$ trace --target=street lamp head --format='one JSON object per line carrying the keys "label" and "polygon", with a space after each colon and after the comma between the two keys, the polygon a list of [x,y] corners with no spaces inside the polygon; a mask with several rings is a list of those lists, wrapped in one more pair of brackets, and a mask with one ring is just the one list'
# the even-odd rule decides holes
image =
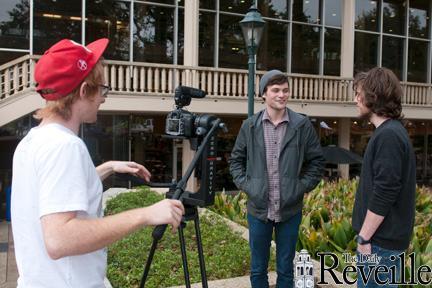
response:
{"label": "street lamp head", "polygon": [[253,115],[254,105],[254,97],[255,93],[254,89],[255,85],[255,59],[256,49],[259,45],[264,28],[265,22],[262,18],[261,15],[255,6],[251,6],[248,12],[243,19],[239,23],[242,29],[243,35],[245,40],[249,58],[248,63],[248,117],[251,117]]}
{"label": "street lamp head", "polygon": [[245,16],[240,22],[240,24],[246,44],[247,48],[254,49],[259,46],[259,45],[264,28],[265,22],[262,18],[261,15],[255,6],[251,6],[248,12]]}

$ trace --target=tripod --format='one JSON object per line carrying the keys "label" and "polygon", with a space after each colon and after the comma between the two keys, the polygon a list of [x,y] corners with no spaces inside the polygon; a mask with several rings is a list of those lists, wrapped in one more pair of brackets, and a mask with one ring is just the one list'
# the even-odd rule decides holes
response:
{"label": "tripod", "polygon": [[[200,160],[211,163],[201,171],[201,176],[204,181],[202,181],[201,189],[205,190],[207,183],[210,188],[209,190],[212,194],[212,183],[214,172],[214,168],[215,150],[208,147],[209,143],[217,129],[227,129],[219,118],[212,122],[211,128],[202,141],[186,172],[178,183],[174,183],[170,186],[170,190],[167,194],[168,198],[175,199],[182,201],[186,210],[178,231],[181,250],[185,282],[187,288],[191,287],[188,267],[184,236],[183,230],[188,220],[194,220],[197,245],[198,249],[200,269],[203,288],[208,288],[205,266],[200,230],[197,206],[204,206],[207,201],[198,199],[192,196],[193,194],[184,191],[188,180]],[[143,273],[140,285],[140,288],[144,288],[156,248],[159,241],[162,237],[168,225],[160,225],[155,227],[152,234],[153,240],[152,244]],[[208,194],[203,196],[207,198]],[[213,193],[211,196],[214,197]]]}

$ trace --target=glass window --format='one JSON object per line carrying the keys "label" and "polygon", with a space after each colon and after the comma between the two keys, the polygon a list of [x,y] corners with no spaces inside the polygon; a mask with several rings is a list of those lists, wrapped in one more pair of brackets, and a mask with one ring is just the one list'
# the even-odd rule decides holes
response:
{"label": "glass window", "polygon": [[7,1],[2,1],[2,9],[0,9],[0,48],[8,48],[25,49],[29,49],[29,0],[9,0]]}
{"label": "glass window", "polygon": [[317,24],[320,23],[320,0],[294,0],[293,5],[293,21],[297,21]]}
{"label": "glass window", "polygon": [[287,49],[287,24],[282,22],[274,21],[267,21],[263,35],[261,41],[257,55],[257,70],[263,70],[278,69],[282,71],[286,71]]}
{"label": "glass window", "polygon": [[239,68],[246,69],[248,61],[247,52],[245,48],[245,44],[242,32],[238,22],[243,18],[239,16],[224,15],[222,14],[220,15],[219,38],[219,66],[227,68]]}
{"label": "glass window", "polygon": [[86,43],[89,43],[97,39],[104,37],[110,39],[110,43],[104,54],[105,59],[128,61],[130,48],[129,39],[130,27],[129,23],[130,15],[130,4],[128,3],[116,1],[87,1],[86,14]]}
{"label": "glass window", "polygon": [[326,0],[325,5],[325,25],[330,26],[341,27],[341,14],[342,4],[341,0]]}
{"label": "glass window", "polygon": [[[113,159],[120,160],[128,160],[127,142],[128,126],[128,116],[126,115],[121,116],[107,115],[98,115],[97,123],[93,124],[83,124],[83,139],[86,144],[93,161],[96,166]],[[125,143],[126,149],[117,146],[116,144],[124,141]],[[123,121],[118,123],[114,123],[114,120],[118,120],[123,117]],[[124,153],[118,153],[124,149]],[[120,129],[121,126],[124,129]],[[121,139],[123,141],[117,141]]]}
{"label": "glass window", "polygon": [[222,11],[234,13],[246,14],[250,7],[251,7],[252,3],[251,1],[240,0],[231,0],[225,1],[227,0],[221,0],[219,6],[220,4],[220,11]]}
{"label": "glass window", "polygon": [[400,80],[402,79],[403,67],[403,59],[404,43],[404,39],[402,38],[386,36],[383,36],[382,51],[382,66],[391,69]]}
{"label": "glass window", "polygon": [[62,39],[66,38],[71,39],[81,44],[81,1],[58,0],[54,1],[48,0],[41,0],[39,1],[34,1],[34,54],[42,54],[55,43]]}
{"label": "glass window", "polygon": [[212,0],[199,0],[199,8],[205,9],[216,10],[216,1]]}
{"label": "glass window", "polygon": [[[32,116],[32,113],[31,113],[24,116],[6,124],[1,127],[0,128],[0,137],[5,136],[9,136],[9,139],[14,138],[17,140],[21,139],[25,136],[27,135],[27,134],[34,125],[32,127],[32,124],[34,120]],[[7,154],[3,154],[4,150],[2,150],[3,161],[2,162],[4,161],[4,157]],[[12,166],[12,156],[11,154],[10,161],[11,159],[10,163]]]}
{"label": "glass window", "polygon": [[341,30],[335,29],[325,28],[325,34],[324,57],[324,74],[327,75],[340,76],[340,68],[341,46]]}
{"label": "glass window", "polygon": [[408,57],[408,68],[407,81],[414,82],[427,82],[427,70],[428,48],[428,42],[416,40],[409,40]]}
{"label": "glass window", "polygon": [[203,66],[212,67],[214,66],[215,42],[215,13],[204,12],[200,12],[199,21],[199,66]]}
{"label": "glass window", "polygon": [[356,9],[355,28],[357,29],[373,31],[378,31],[379,24],[378,21],[379,10],[378,7],[378,1],[362,0],[356,0]]}
{"label": "glass window", "polygon": [[429,38],[429,21],[430,23],[429,6],[430,5],[429,1],[419,0],[410,0],[409,17],[409,32],[410,30],[409,36],[423,38]]}
{"label": "glass window", "polygon": [[313,74],[319,74],[319,61],[320,39],[320,28],[314,26],[293,24],[292,33],[292,73]]}
{"label": "glass window", "polygon": [[131,131],[131,151],[132,159],[138,163],[142,163],[150,172],[152,175],[152,181],[157,182],[171,182],[173,175],[173,164],[172,148],[173,143],[172,139],[162,137],[165,133],[165,115],[133,115],[130,123]]}
{"label": "glass window", "polygon": [[166,4],[170,4],[175,5],[175,1],[178,1],[176,0],[150,0],[149,2],[161,3]]}
{"label": "glass window", "polygon": [[[83,124],[82,137],[86,145],[95,166],[102,164],[104,162],[111,160],[118,160],[127,161],[129,157],[128,124],[129,115],[98,115],[97,123],[93,124]],[[115,185],[123,186],[127,186],[128,183],[114,176],[106,180],[103,184],[111,187]]]}
{"label": "glass window", "polygon": [[178,33],[177,42],[178,40],[177,47],[177,64],[179,65],[183,65],[184,51],[184,9],[179,7],[178,12],[178,26],[177,24],[178,29]]}
{"label": "glass window", "polygon": [[134,9],[134,18],[133,37],[134,53],[133,57],[134,61],[164,63],[173,64],[174,49],[175,49],[173,40],[174,32],[174,8],[170,8],[159,6],[136,3]]}
{"label": "glass window", "polygon": [[378,35],[368,33],[356,32],[355,34],[354,57],[354,70],[355,74],[360,71],[366,71],[372,68],[377,66],[378,52]]}
{"label": "glass window", "polygon": [[384,0],[383,3],[383,32],[386,33],[401,35],[405,35],[405,23],[406,15],[405,11],[406,11],[406,0]]}
{"label": "glass window", "polygon": [[283,19],[288,19],[288,0],[265,0],[261,1],[258,1],[258,8],[263,17],[267,17]]}
{"label": "glass window", "polygon": [[179,8],[178,11],[178,16],[177,23],[179,23],[179,25],[177,25],[177,64],[179,65],[183,65],[184,45],[184,8]]}
{"label": "glass window", "polygon": [[0,65],[1,65],[8,62],[20,57],[28,54],[29,53],[18,52],[0,51]]}

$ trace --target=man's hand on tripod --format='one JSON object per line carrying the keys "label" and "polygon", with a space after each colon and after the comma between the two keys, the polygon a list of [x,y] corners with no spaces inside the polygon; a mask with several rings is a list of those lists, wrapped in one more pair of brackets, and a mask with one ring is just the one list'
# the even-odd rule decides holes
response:
{"label": "man's hand on tripod", "polygon": [[164,224],[168,224],[172,226],[172,232],[175,233],[177,229],[181,222],[182,216],[186,212],[183,205],[180,200],[165,199],[146,208],[147,213],[146,218],[146,225],[150,225],[155,226]]}

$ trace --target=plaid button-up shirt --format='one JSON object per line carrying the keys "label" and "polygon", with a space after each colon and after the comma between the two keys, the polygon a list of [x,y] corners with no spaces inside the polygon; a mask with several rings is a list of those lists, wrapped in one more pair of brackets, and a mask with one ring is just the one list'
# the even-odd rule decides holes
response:
{"label": "plaid button-up shirt", "polygon": [[287,126],[289,119],[288,114],[286,111],[281,122],[276,126],[272,123],[266,109],[263,115],[262,121],[263,125],[267,167],[269,188],[268,195],[268,219],[276,222],[280,222],[280,184],[279,163],[279,159],[282,139],[285,135]]}

